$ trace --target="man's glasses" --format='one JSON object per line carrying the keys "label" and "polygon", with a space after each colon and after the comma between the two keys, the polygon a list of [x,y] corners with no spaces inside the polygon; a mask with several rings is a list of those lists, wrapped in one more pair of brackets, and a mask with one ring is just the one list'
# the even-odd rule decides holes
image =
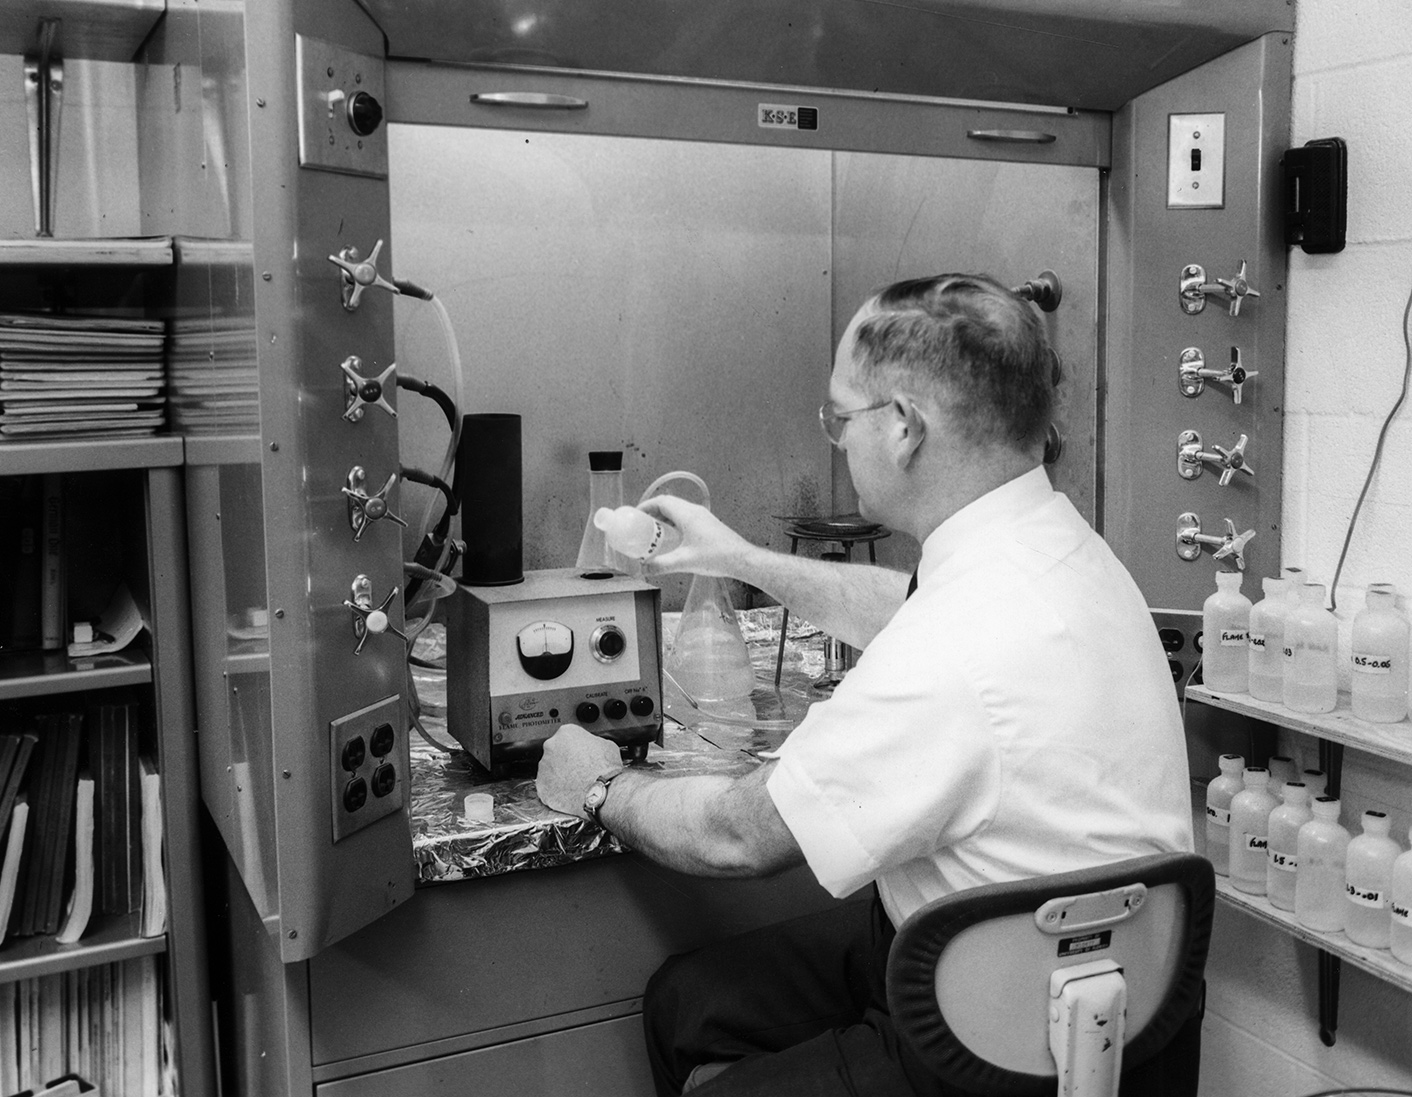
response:
{"label": "man's glasses", "polygon": [[892,403],[891,397],[864,407],[841,411],[835,409],[831,400],[820,406],[818,414],[821,427],[829,440],[835,447],[840,445],[844,430],[850,420],[858,415],[883,408]]}

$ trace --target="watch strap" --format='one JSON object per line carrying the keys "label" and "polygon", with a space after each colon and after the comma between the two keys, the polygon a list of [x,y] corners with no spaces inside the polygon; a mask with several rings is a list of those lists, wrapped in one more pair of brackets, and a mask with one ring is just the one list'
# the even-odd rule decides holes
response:
{"label": "watch strap", "polygon": [[586,793],[585,810],[594,823],[603,829],[607,830],[600,817],[601,808],[606,801],[606,794],[612,782],[626,770],[627,766],[620,766],[598,776],[590,787],[590,791],[595,787],[601,787],[604,795],[595,803],[590,803]]}

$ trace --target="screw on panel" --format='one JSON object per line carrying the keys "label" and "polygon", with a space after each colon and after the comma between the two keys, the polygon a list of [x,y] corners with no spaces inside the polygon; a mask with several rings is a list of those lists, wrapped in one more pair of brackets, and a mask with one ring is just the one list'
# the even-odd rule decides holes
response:
{"label": "screw on panel", "polygon": [[296,930],[290,930],[287,936],[291,939],[296,939],[298,935]]}
{"label": "screw on panel", "polygon": [[279,449],[279,442],[270,442],[270,450],[273,452],[277,452]]}
{"label": "screw on panel", "polygon": [[262,279],[266,281],[270,281],[272,279],[272,275],[270,271],[262,272]]}
{"label": "screw on panel", "polygon": [[277,608],[275,612],[276,618],[282,619],[285,615],[285,611],[281,608]]}
{"label": "screw on panel", "polygon": [[283,770],[283,777],[288,780],[292,775],[290,770]]}
{"label": "screw on panel", "polygon": [[264,108],[266,105],[266,100],[262,98],[257,98],[256,103],[258,108]]}

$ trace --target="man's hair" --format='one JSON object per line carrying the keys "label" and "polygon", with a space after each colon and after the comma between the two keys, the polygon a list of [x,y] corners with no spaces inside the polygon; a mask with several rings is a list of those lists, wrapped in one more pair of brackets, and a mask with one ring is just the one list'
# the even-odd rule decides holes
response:
{"label": "man's hair", "polygon": [[857,326],[852,357],[861,387],[881,398],[890,385],[919,384],[946,407],[963,438],[976,445],[1001,444],[1024,450],[1043,440],[1050,424],[1057,380],[1057,363],[1037,314],[1028,303],[987,275],[945,274],[897,282],[879,292],[870,302],[876,311]]}

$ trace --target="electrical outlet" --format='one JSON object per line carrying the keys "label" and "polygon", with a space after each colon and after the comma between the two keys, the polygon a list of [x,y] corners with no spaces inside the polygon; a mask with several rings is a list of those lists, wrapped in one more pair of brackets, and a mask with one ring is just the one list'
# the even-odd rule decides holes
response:
{"label": "electrical outlet", "polygon": [[1164,650],[1179,698],[1183,696],[1185,686],[1189,680],[1195,684],[1201,684],[1202,680],[1198,667],[1202,653],[1203,616],[1201,612],[1165,609],[1151,609],[1151,614]]}
{"label": "electrical outlet", "polygon": [[403,789],[405,782],[398,782],[395,726],[400,720],[400,697],[395,695],[330,722],[330,792],[334,842],[339,841],[371,823],[400,809],[404,800]]}
{"label": "electrical outlet", "polygon": [[1225,113],[1207,114],[1174,114],[1169,116],[1169,156],[1167,194],[1167,208],[1224,208]]}

